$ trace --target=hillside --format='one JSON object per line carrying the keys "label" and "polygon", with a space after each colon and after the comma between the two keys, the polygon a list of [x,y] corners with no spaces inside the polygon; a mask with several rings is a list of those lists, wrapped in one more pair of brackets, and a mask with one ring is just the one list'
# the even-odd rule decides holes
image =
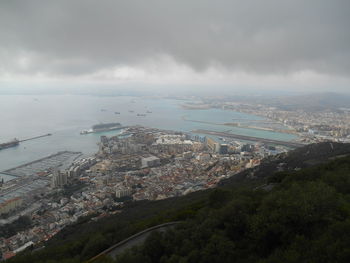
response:
{"label": "hillside", "polygon": [[344,156],[350,153],[350,144],[337,143],[333,142],[322,142],[324,143],[310,144],[287,153],[269,157],[263,160],[259,166],[255,168],[246,170],[239,174],[226,180],[221,181],[221,185],[228,185],[237,183],[248,178],[262,179],[270,176],[277,171],[292,171],[311,166],[324,163],[333,159]]}
{"label": "hillside", "polygon": [[[87,220],[65,229],[54,238],[45,244],[45,248],[35,252],[27,251],[7,262],[83,262],[112,245],[148,227],[166,222],[182,220],[183,223],[166,233],[150,235],[144,245],[117,257],[116,262],[332,262],[350,262],[350,251],[347,246],[350,242],[350,163],[350,145],[346,144],[323,143],[306,147],[264,161],[260,167],[246,171],[224,182],[222,186],[211,190],[198,192],[182,197],[153,202],[148,201],[131,203],[119,214],[95,222]],[[98,262],[114,262],[110,259],[101,258]]]}

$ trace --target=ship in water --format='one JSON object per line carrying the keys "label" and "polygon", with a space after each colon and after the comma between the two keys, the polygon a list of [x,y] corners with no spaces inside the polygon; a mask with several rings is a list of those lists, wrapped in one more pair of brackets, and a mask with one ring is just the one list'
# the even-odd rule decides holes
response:
{"label": "ship in water", "polygon": [[92,133],[103,132],[115,130],[121,129],[123,128],[121,124],[119,123],[100,123],[102,124],[97,124],[93,126],[92,127],[92,128],[88,130],[84,130],[79,133],[81,134],[87,134]]}
{"label": "ship in water", "polygon": [[14,147],[19,145],[19,140],[17,139],[12,139],[14,140],[5,143],[1,143],[0,146],[0,150],[2,150],[8,148]]}

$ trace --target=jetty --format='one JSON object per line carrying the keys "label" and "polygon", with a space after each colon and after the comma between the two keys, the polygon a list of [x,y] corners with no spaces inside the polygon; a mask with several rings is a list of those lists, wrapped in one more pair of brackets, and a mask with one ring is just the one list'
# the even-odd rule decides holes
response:
{"label": "jetty", "polygon": [[23,142],[37,139],[44,137],[47,137],[52,135],[53,134],[50,133],[42,135],[29,138],[25,139],[19,140],[19,142]]}

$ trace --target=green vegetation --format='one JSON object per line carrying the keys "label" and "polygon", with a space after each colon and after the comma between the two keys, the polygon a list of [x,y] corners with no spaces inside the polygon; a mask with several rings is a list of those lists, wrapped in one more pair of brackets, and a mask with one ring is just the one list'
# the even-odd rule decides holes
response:
{"label": "green vegetation", "polygon": [[240,189],[231,191],[218,189],[210,193],[208,206],[204,207],[198,211],[195,217],[187,220],[175,229],[164,233],[156,233],[151,235],[142,246],[133,249],[119,256],[115,262],[160,262],[164,263],[181,262],[206,262],[210,263],[221,262],[350,262],[350,158],[346,157],[321,166],[307,169],[298,172],[277,174],[269,180],[280,184],[269,192],[261,190],[244,190]]}
{"label": "green vegetation", "polygon": [[154,202],[148,201],[144,201],[133,203],[128,203],[128,206],[124,208],[122,213],[101,219],[96,222],[90,220],[91,216],[83,218],[73,225],[67,227],[46,243],[38,246],[44,245],[46,247],[35,252],[27,251],[21,253],[8,262],[48,262],[52,263],[57,262],[84,262],[110,246],[124,239],[149,227],[166,222],[181,220],[194,216],[197,210],[205,206],[206,192],[198,192],[180,199],[175,198]]}
{"label": "green vegetation", "polygon": [[[284,160],[288,159],[289,171],[272,173],[271,166],[267,166],[266,170],[259,170],[257,174],[265,175],[254,180],[244,179],[237,181],[228,181],[226,185],[216,189],[198,192],[182,197],[153,202],[148,201],[129,203],[122,213],[93,222],[85,220],[66,228],[50,241],[45,244],[45,248],[34,253],[26,251],[8,262],[71,262],[83,262],[112,245],[148,227],[166,222],[182,220],[183,223],[164,233],[154,233],[140,246],[127,251],[116,259],[101,258],[96,262],[163,262],[221,262],[350,262],[350,157],[343,157],[294,172],[293,167],[304,167],[300,162],[290,166],[294,159],[289,155]],[[296,158],[307,158],[300,151]],[[312,154],[310,158],[317,159],[317,156]]]}

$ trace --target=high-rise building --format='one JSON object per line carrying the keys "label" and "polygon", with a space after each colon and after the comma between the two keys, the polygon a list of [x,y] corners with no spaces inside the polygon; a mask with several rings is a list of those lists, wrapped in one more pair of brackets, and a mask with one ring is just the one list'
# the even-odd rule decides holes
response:
{"label": "high-rise building", "polygon": [[206,143],[209,149],[213,151],[213,152],[217,152],[217,154],[220,150],[220,144],[213,139],[208,137],[207,136]]}
{"label": "high-rise building", "polygon": [[141,160],[141,164],[142,168],[151,167],[157,166],[160,165],[160,159],[158,157],[154,156],[148,156],[150,157],[142,158]]}
{"label": "high-rise building", "polygon": [[119,198],[125,197],[127,196],[131,196],[132,194],[132,190],[129,188],[118,188],[116,191],[116,197]]}
{"label": "high-rise building", "polygon": [[226,154],[228,153],[228,145],[226,144],[221,144],[214,140],[214,139],[207,137],[206,142],[207,145],[210,150],[215,153]]}
{"label": "high-rise building", "polygon": [[249,144],[245,144],[241,147],[241,151],[244,152],[253,152],[255,147],[253,146],[255,145]]}
{"label": "high-rise building", "polygon": [[22,198],[18,197],[15,197],[15,198],[1,202],[0,203],[0,215],[8,213],[14,210],[18,207],[22,205],[23,201]]}
{"label": "high-rise building", "polygon": [[52,188],[58,188],[62,187],[68,183],[67,173],[62,173],[57,169],[56,168],[53,172],[52,176],[51,185]]}
{"label": "high-rise building", "polygon": [[220,154],[228,154],[228,145],[226,144],[221,144],[220,147],[220,152],[219,150]]}

